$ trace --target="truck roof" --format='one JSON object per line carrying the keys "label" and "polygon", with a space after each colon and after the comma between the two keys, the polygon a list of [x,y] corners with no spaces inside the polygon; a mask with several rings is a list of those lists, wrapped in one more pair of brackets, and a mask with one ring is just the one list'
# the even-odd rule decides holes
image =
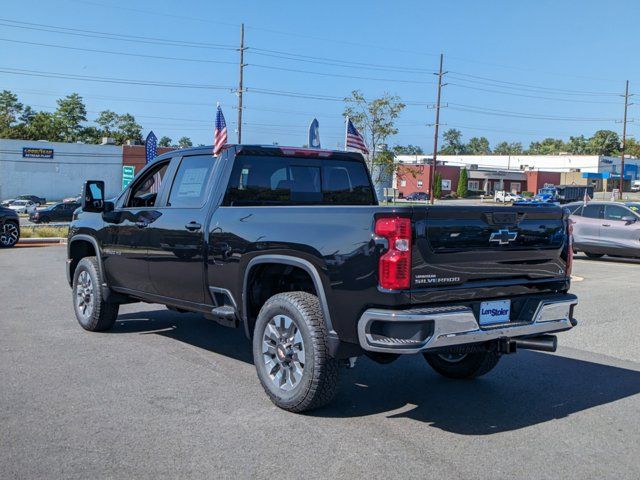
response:
{"label": "truck roof", "polygon": [[[225,150],[233,149],[235,155],[240,153],[252,155],[293,156],[307,156],[311,158],[337,158],[357,160],[365,160],[361,153],[341,150],[321,149],[316,149],[292,146],[269,145],[249,144],[229,144],[222,148]],[[182,149],[178,150],[182,154],[193,154],[212,153],[215,146],[211,145]],[[156,157],[154,160],[163,159],[175,155],[176,149]]]}

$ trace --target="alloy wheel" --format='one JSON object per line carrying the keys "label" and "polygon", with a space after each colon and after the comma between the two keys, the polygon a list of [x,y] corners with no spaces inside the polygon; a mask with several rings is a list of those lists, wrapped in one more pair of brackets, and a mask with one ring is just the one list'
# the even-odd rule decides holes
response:
{"label": "alloy wheel", "polygon": [[305,365],[305,349],[302,335],[294,320],[285,315],[276,315],[267,324],[263,336],[262,347],[263,359],[267,374],[276,387],[285,391],[289,391],[295,388],[301,381]]}
{"label": "alloy wheel", "polygon": [[81,272],[78,278],[76,289],[76,303],[78,311],[84,318],[88,318],[92,315],[94,306],[94,287],[89,273],[86,270]]}
{"label": "alloy wheel", "polygon": [[2,231],[0,235],[0,244],[6,247],[10,247],[16,244],[18,240],[19,236],[19,231],[17,226],[12,223],[6,223],[3,227]]}

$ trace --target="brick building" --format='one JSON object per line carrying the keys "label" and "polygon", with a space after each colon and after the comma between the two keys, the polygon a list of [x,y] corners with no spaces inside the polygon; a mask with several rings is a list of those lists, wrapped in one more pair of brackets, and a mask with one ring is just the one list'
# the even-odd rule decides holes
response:
{"label": "brick building", "polygon": [[[146,165],[146,151],[144,145],[122,145],[122,166],[134,166],[136,174]],[[157,155],[161,155],[170,151],[175,150],[175,147],[157,147]]]}

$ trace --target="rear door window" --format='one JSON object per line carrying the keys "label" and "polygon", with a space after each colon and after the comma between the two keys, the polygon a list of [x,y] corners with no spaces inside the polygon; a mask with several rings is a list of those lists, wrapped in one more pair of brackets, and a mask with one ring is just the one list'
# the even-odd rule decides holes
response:
{"label": "rear door window", "polygon": [[185,157],[182,159],[174,180],[169,197],[168,206],[179,208],[199,208],[206,202],[207,186],[210,173],[215,161],[214,157],[210,155],[195,155]]}
{"label": "rear door window", "polygon": [[588,218],[602,218],[601,215],[601,207],[602,206],[598,205],[589,204],[583,208],[582,212],[582,216]]}
{"label": "rear door window", "polygon": [[628,216],[632,216],[632,213],[624,207],[617,205],[605,205],[605,212],[604,217],[608,220],[614,220],[621,221],[623,217]]}

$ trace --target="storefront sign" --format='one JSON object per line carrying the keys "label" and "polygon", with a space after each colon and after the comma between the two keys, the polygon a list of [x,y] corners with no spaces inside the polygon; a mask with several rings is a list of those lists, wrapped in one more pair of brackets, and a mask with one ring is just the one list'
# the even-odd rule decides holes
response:
{"label": "storefront sign", "polygon": [[22,152],[22,158],[39,158],[54,159],[54,150],[50,148],[39,148],[23,147]]}
{"label": "storefront sign", "polygon": [[135,167],[133,166],[123,166],[122,169],[122,189],[126,188],[132,181],[135,175]]}

